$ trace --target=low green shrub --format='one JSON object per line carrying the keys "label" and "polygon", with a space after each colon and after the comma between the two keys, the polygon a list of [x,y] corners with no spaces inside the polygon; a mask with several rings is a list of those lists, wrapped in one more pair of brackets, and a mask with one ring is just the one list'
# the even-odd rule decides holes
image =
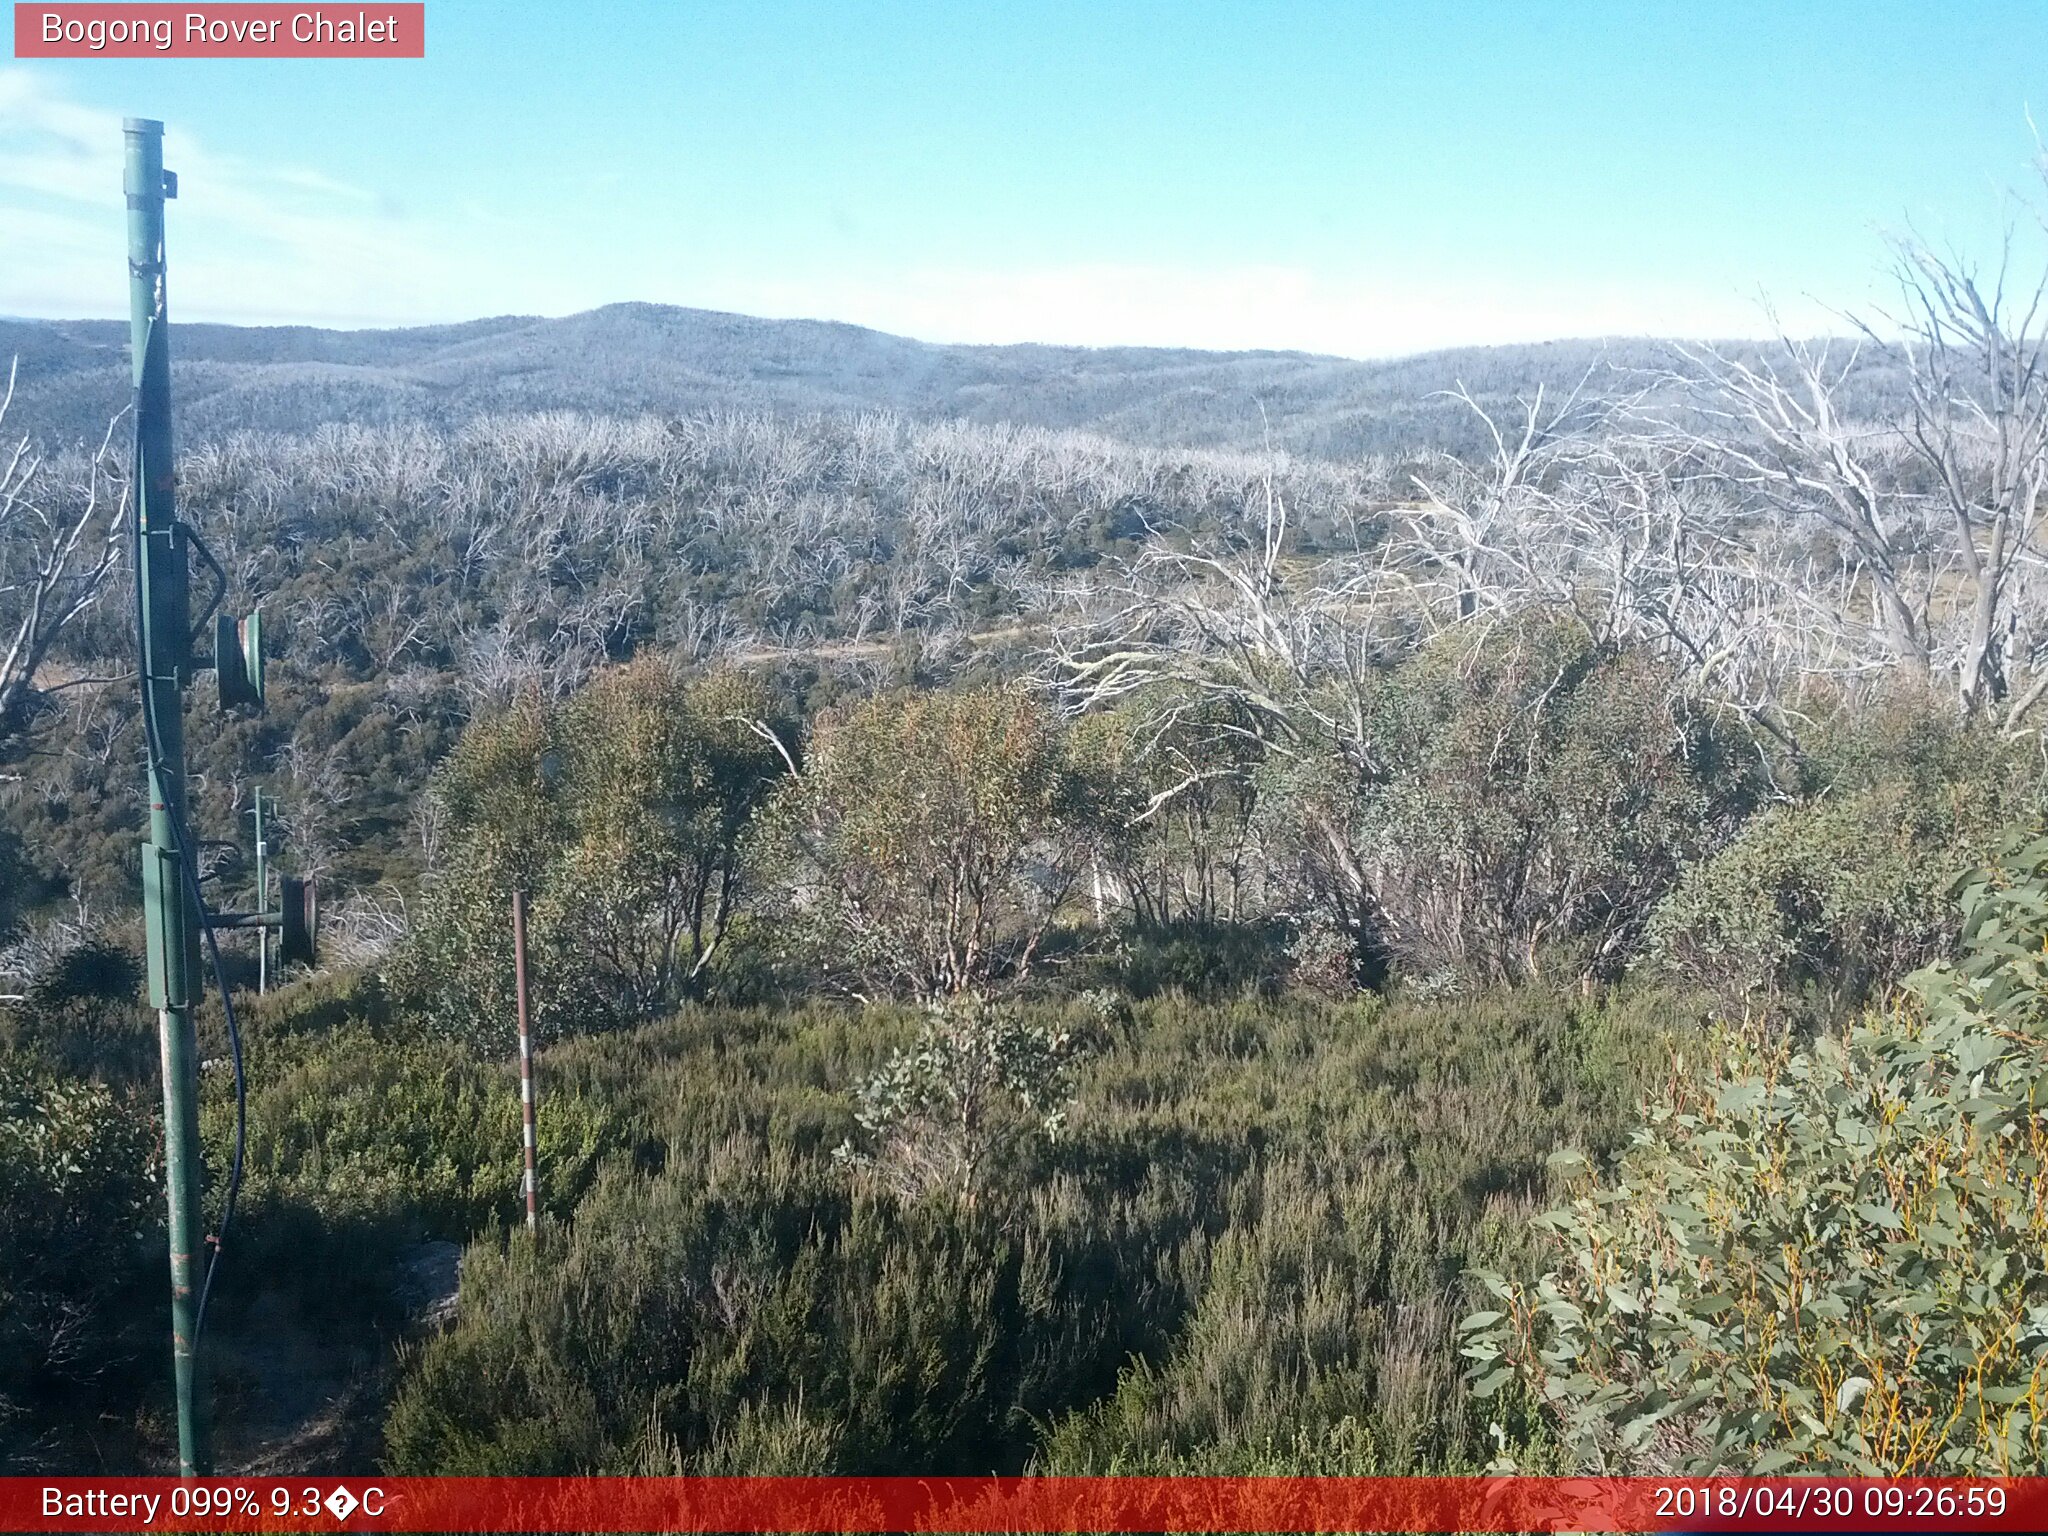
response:
{"label": "low green shrub", "polygon": [[42,929],[34,944],[19,947],[12,958],[17,965],[26,961],[19,948],[38,950],[19,1002],[0,1004],[0,1052],[66,1077],[126,1085],[157,1081],[159,1053],[155,1015],[141,997],[142,969],[139,927],[126,931],[97,924],[79,925],[59,922]]}
{"label": "low green shrub", "polygon": [[453,1332],[428,1344],[385,1426],[394,1470],[474,1473],[687,1470],[698,1453],[723,1466],[765,1439],[786,1467],[793,1425],[809,1471],[914,1472],[964,1466],[1013,1471],[1029,1419],[1073,1369],[1061,1346],[1086,1336],[1069,1270],[1080,1257],[955,1205],[900,1205],[848,1190],[834,1170],[736,1144],[713,1164],[645,1179],[619,1173],[602,1181],[578,1210],[573,1229],[474,1244],[465,1263],[461,1319]]}
{"label": "low green shrub", "polygon": [[856,1089],[861,1140],[843,1142],[834,1155],[849,1167],[877,1178],[908,1199],[942,1191],[973,1203],[989,1183],[1041,1141],[1056,1136],[1070,1106],[1076,1067],[1112,1024],[1118,1005],[1108,994],[1087,998],[1089,1016],[1077,1023],[1045,1008],[1033,1010],[976,996],[957,997],[929,1007],[915,1041],[896,1052]]}
{"label": "low green shrub", "polygon": [[7,1262],[0,1266],[0,1469],[30,1472],[49,1406],[110,1392],[110,1382],[128,1374],[141,1348],[161,1341],[161,1313],[144,1306],[145,1287],[160,1287],[164,1276],[155,1127],[148,1103],[140,1094],[0,1060],[0,1252]]}
{"label": "low green shrub", "polygon": [[2002,826],[2033,811],[2041,793],[2039,764],[2013,743],[1955,721],[1946,711],[1896,702],[1869,717],[1838,722],[1814,744],[1804,798],[1763,811],[1713,855],[1691,865],[1651,921],[1646,948],[1651,964],[1716,993],[1727,1010],[1780,1011],[1807,1000],[1821,1014],[1841,1014],[1949,950],[1954,938],[1953,881],[1989,854]]}
{"label": "low green shrub", "polygon": [[[245,1180],[253,1196],[290,1196],[336,1219],[393,1218],[425,1235],[464,1238],[494,1217],[509,1218],[519,1210],[523,1162],[519,1080],[512,1064],[479,1062],[457,1042],[380,1038],[366,1026],[349,1025],[313,1035],[251,1040],[246,1055],[250,1083]],[[582,1095],[548,1084],[545,1057],[539,1071],[547,1112],[539,1117],[540,1155],[548,1175],[541,1192],[553,1208],[571,1210],[606,1154],[624,1149],[625,1139],[612,1111]],[[217,1172],[227,1167],[234,1110],[226,1072],[211,1072],[202,1109],[202,1131],[208,1165]]]}
{"label": "low green shrub", "polygon": [[1288,925],[1275,921],[1235,923],[1188,920],[1158,923],[1130,922],[1109,935],[1104,956],[1089,967],[1091,973],[1135,999],[1172,994],[1212,999],[1244,992],[1276,993],[1293,968]]}
{"label": "low green shrub", "polygon": [[[427,1238],[463,1242],[493,1221],[516,1219],[523,1208],[522,1122],[517,1071],[511,1063],[479,1061],[460,1041],[408,1036],[398,1026],[377,1026],[375,989],[316,980],[277,994],[246,1010],[244,1058],[249,1087],[244,1178],[231,1250],[215,1303],[224,1325],[269,1291],[289,1297],[303,1317],[350,1330],[363,1348],[374,1346],[378,1331],[401,1323],[395,1289],[401,1250]],[[542,1208],[561,1213],[573,1208],[606,1156],[631,1154],[632,1141],[613,1109],[550,1078],[545,1053],[537,1070],[545,1105],[538,1121]],[[232,1080],[216,1018],[201,1035],[211,1066],[202,1076],[201,1130],[209,1229],[219,1220],[234,1131]]]}
{"label": "low green shrub", "polygon": [[2014,1475],[2039,1469],[2048,1453],[2048,1216],[2041,1199],[2048,1158],[2048,839],[2017,845],[1963,892],[1963,958],[1916,974],[1909,994],[1873,1008],[1845,1038],[1824,1037],[1807,1049],[1753,1030],[1722,1036],[1703,1070],[1675,1076],[1611,1183],[1580,1177],[1573,1202],[1541,1219],[1552,1253],[1531,1278],[1482,1277],[1495,1300],[1464,1324],[1481,1394],[1519,1378],[1540,1395],[1581,1465],[1606,1470],[1851,1472],[1866,1475]]}
{"label": "low green shrub", "polygon": [[[1304,998],[1140,1001],[1074,1068],[1073,1100],[1056,1139],[993,1161],[974,1200],[847,1177],[832,1151],[860,1131],[858,1087],[919,1040],[921,1015],[899,1006],[752,1011],[697,1007],[654,1027],[571,1042],[550,1054],[555,1081],[610,1104],[638,1138],[637,1166],[615,1162],[565,1220],[472,1243],[457,1324],[413,1355],[386,1425],[393,1470],[911,1473],[1175,1468],[1376,1469],[1477,1466],[1494,1442],[1459,1400],[1449,1301],[1466,1266],[1531,1256],[1525,1221],[1546,1184],[1543,1156],[1563,1141],[1602,1155],[1616,1144],[1673,1015],[1670,999],[1644,991],[1586,998],[1527,989],[1425,1005]],[[1048,1031],[1074,1022],[1074,1003],[1014,1002],[1021,1019]]]}

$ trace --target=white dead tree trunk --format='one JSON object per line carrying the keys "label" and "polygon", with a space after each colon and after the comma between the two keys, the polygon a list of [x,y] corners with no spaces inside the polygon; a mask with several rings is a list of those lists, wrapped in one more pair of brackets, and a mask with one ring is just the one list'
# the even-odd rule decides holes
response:
{"label": "white dead tree trunk", "polygon": [[[2048,379],[2043,373],[2048,274],[2016,293],[2009,290],[2010,240],[1988,290],[1969,268],[1915,245],[1904,248],[1897,266],[1906,307],[1902,320],[1911,381],[1911,414],[1905,431],[1914,456],[1934,487],[1929,498],[1950,533],[1937,583],[1955,586],[1954,598],[1937,608],[1946,658],[1965,711],[1997,714],[2014,729],[2048,690],[2048,668],[2039,667],[2037,653],[2047,640],[2040,608],[2041,500],[2048,474]],[[2017,676],[2026,667],[2039,676]]]}
{"label": "white dead tree trunk", "polygon": [[[1290,546],[1288,502],[1274,466],[1266,467],[1233,538],[1188,541],[1180,530],[1150,527],[1145,548],[1132,559],[1107,562],[1086,584],[1066,589],[1047,618],[1049,641],[1042,677],[1075,713],[1142,700],[1147,709],[1140,750],[1154,750],[1184,727],[1235,739],[1253,751],[1223,756],[1298,765],[1319,773],[1330,764],[1341,777],[1364,784],[1383,773],[1368,720],[1369,682],[1384,653],[1398,642],[1379,621],[1379,605],[1389,590],[1386,550],[1367,538],[1353,540],[1355,553],[1324,556],[1304,567]],[[1369,883],[1340,796],[1306,796],[1299,807],[1303,832],[1327,863],[1347,911],[1358,913],[1371,901]],[[1157,816],[1216,772],[1192,763],[1173,783],[1151,796],[1138,820]]]}
{"label": "white dead tree trunk", "polygon": [[[125,478],[118,474],[111,445],[118,416],[95,453],[79,467],[61,472],[33,448],[27,435],[0,449],[0,644],[0,740],[20,729],[40,673],[65,629],[98,601],[118,563],[127,493]],[[5,441],[4,421],[15,396],[16,368],[11,365],[5,391],[0,397],[0,441]]]}
{"label": "white dead tree trunk", "polygon": [[1780,335],[1769,353],[1753,363],[1709,347],[1683,351],[1690,371],[1676,377],[1687,392],[1700,426],[1668,429],[1673,454],[1690,454],[1699,472],[1729,484],[1751,512],[1768,519],[1782,532],[1829,534],[1856,592],[1866,596],[1871,629],[1894,665],[1923,680],[1933,674],[1932,588],[1923,506],[1903,486],[1904,442],[1894,427],[1850,417],[1838,400],[1862,357],[1862,349],[1809,344]]}
{"label": "white dead tree trunk", "polygon": [[[1902,244],[1894,267],[1902,298],[1899,314],[1862,326],[1861,346],[1834,350],[1786,338],[1753,363],[1713,349],[1691,350],[1682,382],[1695,409],[1695,423],[1683,433],[1705,472],[1720,476],[1789,529],[1825,535],[1838,551],[1836,637],[1844,654],[1869,673],[1879,664],[1952,693],[1960,711],[2019,731],[2048,692],[2048,612],[2041,543],[2042,496],[2048,485],[2047,276],[2018,285],[2009,241],[1991,276],[1917,243]],[[1857,366],[1873,359],[1903,372],[1906,400],[1893,419],[1864,419],[1850,407]]]}
{"label": "white dead tree trunk", "polygon": [[1396,515],[1393,544],[1396,566],[1417,586],[1422,612],[1464,620],[1521,607],[1536,599],[1556,596],[1553,567],[1572,552],[1551,548],[1547,535],[1557,521],[1554,482],[1564,450],[1580,436],[1585,424],[1580,418],[1586,379],[1561,401],[1547,405],[1542,387],[1521,403],[1520,421],[1498,422],[1462,385],[1449,393],[1476,414],[1493,448],[1489,457],[1471,464],[1447,456],[1412,480],[1422,504]]}

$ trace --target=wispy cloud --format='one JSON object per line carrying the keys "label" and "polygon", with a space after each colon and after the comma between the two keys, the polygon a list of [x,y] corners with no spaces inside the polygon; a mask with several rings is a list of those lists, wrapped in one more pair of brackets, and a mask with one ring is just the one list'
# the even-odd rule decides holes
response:
{"label": "wispy cloud", "polygon": [[[1297,349],[1353,356],[1382,356],[1446,346],[1613,334],[1720,336],[1757,333],[1764,323],[1753,292],[1635,282],[1626,288],[1527,274],[1516,261],[1483,263],[1487,275],[1418,272],[1413,265],[1341,273],[1285,264],[1204,269],[1087,261],[1010,270],[918,269],[848,273],[813,252],[813,268],[745,272],[712,260],[691,277],[649,251],[619,248],[600,261],[575,260],[540,228],[521,228],[523,260],[502,261],[511,219],[472,207],[413,208],[315,168],[227,153],[172,128],[165,156],[182,181],[171,227],[175,316],[258,324],[400,325],[512,312],[559,314],[613,300],[643,299],[760,314],[841,320],[935,341]],[[0,313],[101,317],[125,313],[120,118],[63,96],[42,74],[0,67]],[[1839,320],[1795,295],[1778,295],[1783,320],[1798,329],[1839,330]]]}
{"label": "wispy cloud", "polygon": [[[172,225],[173,313],[185,319],[342,324],[405,324],[467,315],[474,304],[459,226],[437,228],[399,212],[387,199],[311,168],[267,163],[223,153],[173,128],[166,136],[165,163],[179,172],[181,192]],[[0,312],[45,315],[112,315],[125,312],[121,123],[118,115],[71,102],[25,68],[0,69]]]}

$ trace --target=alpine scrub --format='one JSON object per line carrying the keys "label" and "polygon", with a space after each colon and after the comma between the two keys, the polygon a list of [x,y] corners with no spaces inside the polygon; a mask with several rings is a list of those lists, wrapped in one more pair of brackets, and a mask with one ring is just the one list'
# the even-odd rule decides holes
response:
{"label": "alpine scrub", "polygon": [[1582,1463],[1592,1468],[1851,1472],[1863,1475],[2021,1475],[2048,1458],[2048,840],[2020,840],[1962,889],[1963,955],[1921,971],[1844,1036],[1802,1047],[1749,1028],[1722,1032],[1703,1071],[1676,1060],[1670,1084],[1611,1181],[1595,1182],[1571,1152],[1553,1158],[1578,1176],[1575,1198],[1537,1223],[1552,1243],[1552,1267],[1531,1281],[1481,1274],[1495,1301],[1462,1324],[1476,1392],[1490,1396],[1519,1378],[1538,1394]]}

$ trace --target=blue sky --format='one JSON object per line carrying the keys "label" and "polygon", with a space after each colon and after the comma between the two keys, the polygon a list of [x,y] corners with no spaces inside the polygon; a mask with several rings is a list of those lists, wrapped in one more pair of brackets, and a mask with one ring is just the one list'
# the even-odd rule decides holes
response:
{"label": "blue sky", "polygon": [[57,316],[122,314],[119,117],[163,117],[184,194],[172,210],[173,314],[246,323],[403,324],[510,312],[560,314],[628,298],[861,323],[936,340],[1292,347],[1371,357],[1469,343],[1601,334],[1753,335],[1766,296],[1793,326],[1831,329],[1827,308],[1881,304],[1885,232],[1906,226],[1967,251],[1991,251],[2016,191],[2038,189],[2028,108],[2048,127],[2048,0],[2031,3],[1368,3],[901,0],[897,3],[429,0],[425,61],[0,60],[0,313]]}

